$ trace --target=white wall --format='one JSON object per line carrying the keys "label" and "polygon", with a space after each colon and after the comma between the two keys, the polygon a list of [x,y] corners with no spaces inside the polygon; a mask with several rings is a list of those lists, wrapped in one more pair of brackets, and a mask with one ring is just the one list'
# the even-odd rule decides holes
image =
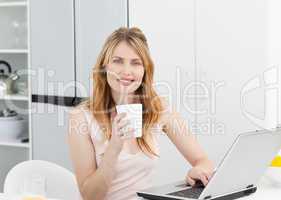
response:
{"label": "white wall", "polygon": [[[274,97],[275,92],[265,90],[267,86],[263,83],[272,80],[276,71],[271,71],[273,65],[280,64],[281,41],[278,37],[281,33],[278,10],[281,6],[278,0],[237,0],[233,1],[217,0],[210,1],[206,0],[187,0],[165,1],[134,0],[130,2],[130,26],[139,26],[147,36],[155,66],[155,85],[160,94],[171,98],[170,103],[175,106],[187,121],[193,133],[196,133],[199,141],[213,161],[218,164],[237,135],[241,132],[258,129],[276,127],[278,118],[272,113],[279,110],[279,120],[281,119],[280,108],[276,109],[277,105],[281,101]],[[160,162],[154,182],[158,184],[183,178],[189,167],[166,136],[162,136],[160,143],[162,149]],[[197,101],[192,100],[191,96],[185,98],[184,90],[189,88],[188,94],[197,93]],[[198,80],[196,89],[189,87],[194,80]],[[164,88],[163,83],[169,85],[170,89]],[[197,108],[197,113],[192,112],[193,108]],[[180,81],[176,82],[178,73]],[[179,90],[176,85],[180,85]]]}
{"label": "white wall", "polygon": [[[203,0],[198,0],[196,4],[196,40],[197,72],[198,80],[202,81],[207,89],[208,98],[204,99],[198,99],[198,110],[203,112],[197,115],[197,122],[200,129],[198,138],[203,146],[210,153],[210,157],[218,163],[237,135],[245,131],[259,129],[265,124],[259,123],[254,123],[255,119],[264,117],[264,106],[267,102],[264,98],[264,92],[262,87],[254,89],[249,86],[249,82],[256,77],[260,77],[267,67],[267,27],[268,23],[267,14],[267,0],[251,0],[247,1],[239,0],[231,1],[215,0],[211,1]],[[206,123],[214,128],[207,127],[207,130],[202,130]],[[203,88],[199,88],[198,92],[206,93]],[[243,96],[245,100],[245,104],[240,104]],[[249,87],[249,91],[245,89]]]}
{"label": "white wall", "polygon": [[[194,79],[194,59],[193,18],[194,12],[193,5],[193,1],[187,0],[182,0],[175,3],[177,1],[161,1],[135,0],[130,2],[130,26],[136,26],[142,29],[147,37],[155,67],[155,86],[160,95],[170,97],[170,103],[177,108],[190,123],[194,123],[194,116],[190,113],[188,108],[194,109],[194,101],[191,99],[182,100],[183,88],[179,86],[184,85],[188,86]],[[162,184],[168,181],[176,181],[183,178],[189,169],[189,165],[166,136],[162,135],[160,138],[161,156],[153,184]],[[183,106],[183,102],[188,102],[187,109],[182,110]],[[194,92],[191,87],[188,92]]]}
{"label": "white wall", "polygon": [[[278,104],[276,105],[277,107],[277,112],[278,116],[277,118],[278,122],[277,122],[280,127],[281,123],[281,28],[280,17],[281,1],[277,0],[270,0],[268,3],[268,24],[269,22],[268,29],[268,61],[267,65],[270,66],[274,67],[276,73],[273,73],[271,77],[269,78],[272,80],[274,88],[278,89],[277,93],[278,97],[277,100]],[[281,151],[280,154],[281,156]]]}

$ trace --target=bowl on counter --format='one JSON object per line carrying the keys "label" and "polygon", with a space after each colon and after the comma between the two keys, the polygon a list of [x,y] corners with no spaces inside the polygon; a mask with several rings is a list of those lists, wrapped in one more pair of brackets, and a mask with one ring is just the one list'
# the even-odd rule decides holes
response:
{"label": "bowl on counter", "polygon": [[19,116],[11,116],[7,117],[0,117],[0,141],[2,141],[6,142],[18,140],[20,135],[24,133],[28,130],[28,121],[25,119]]}

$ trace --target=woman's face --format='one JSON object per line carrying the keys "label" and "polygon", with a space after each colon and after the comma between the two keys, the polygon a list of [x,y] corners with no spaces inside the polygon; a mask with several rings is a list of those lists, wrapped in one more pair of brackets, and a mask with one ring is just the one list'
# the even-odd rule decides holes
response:
{"label": "woman's face", "polygon": [[116,47],[111,58],[109,63],[106,67],[107,75],[107,81],[110,86],[115,92],[125,94],[132,94],[138,89],[142,82],[142,79],[144,75],[144,67],[141,59],[137,53],[135,52],[133,48],[128,45],[125,41],[121,41]]}

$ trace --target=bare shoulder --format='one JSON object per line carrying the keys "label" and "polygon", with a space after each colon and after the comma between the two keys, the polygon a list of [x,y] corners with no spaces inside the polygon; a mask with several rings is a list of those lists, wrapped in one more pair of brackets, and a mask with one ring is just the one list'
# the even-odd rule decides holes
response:
{"label": "bare shoulder", "polygon": [[79,112],[80,111],[81,112],[84,108],[84,110],[87,109],[87,105],[85,101],[83,104],[83,102],[79,104],[70,108],[70,112],[75,113],[75,112]]}
{"label": "bare shoulder", "polygon": [[82,119],[85,118],[85,113],[88,112],[88,109],[86,105],[85,104],[81,104],[76,106],[75,106],[71,108],[70,109],[68,113],[69,113],[69,117],[72,118]]}

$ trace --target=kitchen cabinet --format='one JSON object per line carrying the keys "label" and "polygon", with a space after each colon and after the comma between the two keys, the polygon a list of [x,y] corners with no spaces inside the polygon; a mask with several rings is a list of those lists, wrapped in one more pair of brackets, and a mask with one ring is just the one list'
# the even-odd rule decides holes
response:
{"label": "kitchen cabinet", "polygon": [[44,0],[30,0],[31,54],[31,68],[35,71],[35,75],[31,78],[32,92],[32,106],[33,112],[32,116],[33,150],[33,159],[47,160],[58,164],[72,170],[71,164],[68,151],[68,146],[66,141],[68,109],[84,98],[90,96],[90,85],[93,84],[90,80],[91,70],[106,38],[113,30],[121,26],[126,26],[127,21],[127,1],[105,0],[106,1],[91,0],[85,0],[81,1],[75,0],[63,0],[59,2]]}
{"label": "kitchen cabinet", "polygon": [[74,4],[72,0],[63,0],[59,1],[51,0],[30,0],[30,21],[31,31],[30,35],[31,51],[31,67],[33,74],[31,78],[32,84],[32,94],[62,96],[74,96],[75,87],[74,86],[75,68],[74,45],[74,17],[73,13],[74,9]]}
{"label": "kitchen cabinet", "polygon": [[33,103],[32,108],[37,110],[32,114],[32,118],[33,124],[32,123],[33,142],[33,159],[45,160],[54,163],[72,170],[70,155],[68,151],[67,138],[68,129],[67,128],[68,110],[69,112],[70,107],[51,104],[37,103]]}
{"label": "kitchen cabinet", "polygon": [[127,26],[127,5],[126,1],[106,0],[101,2],[96,0],[74,1],[63,0],[59,2],[55,2],[44,0],[30,0],[31,22],[31,64],[35,74],[32,78],[32,93],[40,95],[67,96],[72,97],[76,96],[81,97],[89,97],[91,90],[91,73],[97,57],[107,36],[114,30],[121,26]]}
{"label": "kitchen cabinet", "polygon": [[[27,1],[23,0],[19,1],[14,1],[2,0],[0,3],[0,24],[1,28],[0,35],[0,59],[2,64],[4,60],[10,66],[13,74],[17,69],[17,73],[21,76],[18,80],[21,86],[21,89],[10,94],[6,93],[3,86],[3,74],[1,74],[1,82],[0,109],[1,111],[8,108],[13,111],[17,112],[18,116],[24,119],[24,127],[19,136],[21,137],[10,136],[19,130],[16,126],[17,121],[13,121],[13,125],[8,128],[2,128],[4,127],[8,127],[12,122],[5,121],[4,116],[1,115],[1,121],[0,152],[0,192],[3,192],[3,185],[6,175],[13,166],[20,162],[31,159],[32,146],[30,140],[23,143],[21,139],[31,138],[31,134],[29,126],[30,124],[30,92],[29,75],[26,73],[29,68],[29,49],[28,38],[29,36],[28,5]],[[6,76],[9,74],[7,69],[1,64],[1,68]]]}
{"label": "kitchen cabinet", "polygon": [[92,91],[92,70],[94,67],[97,58],[107,37],[116,29],[122,26],[125,27],[127,26],[127,0],[106,0],[102,1],[96,0],[84,0],[82,1],[75,1],[75,31],[76,35],[75,44],[76,49],[77,81],[76,89],[77,91],[77,96],[82,97],[89,97]]}
{"label": "kitchen cabinet", "polygon": [[31,77],[32,93],[32,102],[31,106],[32,110],[31,123],[33,147],[32,155],[33,159],[50,161],[60,165],[69,169],[71,168],[69,156],[66,140],[67,128],[65,121],[62,122],[60,117],[64,116],[64,121],[67,115],[67,107],[71,106],[75,98],[75,46],[75,14],[75,6],[74,1],[64,0],[58,2],[53,0],[30,0],[30,22],[31,34],[30,38],[31,50],[31,67],[35,74]]}

